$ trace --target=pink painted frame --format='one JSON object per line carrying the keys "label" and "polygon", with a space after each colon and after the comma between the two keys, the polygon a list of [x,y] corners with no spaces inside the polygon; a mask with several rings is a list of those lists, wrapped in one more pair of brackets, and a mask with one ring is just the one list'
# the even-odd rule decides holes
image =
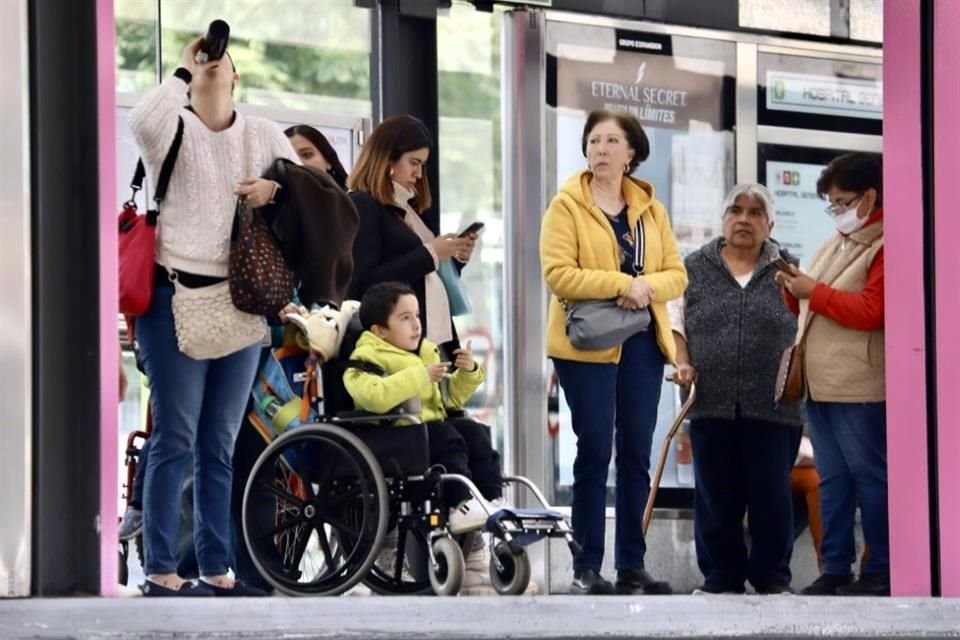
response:
{"label": "pink painted frame", "polygon": [[97,0],[97,85],[98,107],[99,197],[100,203],[99,229],[100,257],[99,270],[101,370],[100,399],[101,422],[100,427],[100,594],[106,596],[116,596],[118,592],[118,546],[117,537],[118,515],[118,403],[119,399],[118,376],[119,347],[117,329],[118,290],[117,269],[116,148],[117,144],[116,123],[115,38],[114,0]]}
{"label": "pink painted frame", "polygon": [[937,435],[940,563],[942,596],[960,597],[960,512],[957,508],[956,498],[960,485],[960,432],[956,425],[960,417],[960,334],[956,331],[960,324],[960,253],[953,241],[960,233],[955,186],[960,170],[960,150],[957,145],[960,135],[960,126],[956,115],[960,110],[960,75],[955,64],[960,57],[960,3],[950,0],[940,0],[934,4],[934,146],[936,303],[935,314],[937,367]]}
{"label": "pink painted frame", "polygon": [[920,101],[920,0],[884,0],[884,91],[884,207],[890,214],[884,216],[886,289],[885,293],[887,432],[890,541],[892,591],[895,596],[931,596],[929,487],[928,483],[924,321],[926,305],[923,282],[922,177],[922,147]]}

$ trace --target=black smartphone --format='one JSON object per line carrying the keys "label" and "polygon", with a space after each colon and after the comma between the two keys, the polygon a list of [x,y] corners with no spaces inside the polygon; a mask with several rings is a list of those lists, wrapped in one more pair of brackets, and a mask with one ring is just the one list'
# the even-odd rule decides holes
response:
{"label": "black smartphone", "polygon": [[480,221],[475,221],[469,225],[464,229],[457,234],[461,238],[465,237],[471,234],[478,233],[484,228],[485,224]]}
{"label": "black smartphone", "polygon": [[792,265],[783,258],[784,257],[779,256],[772,259],[771,262],[778,270],[788,273],[792,273]]}

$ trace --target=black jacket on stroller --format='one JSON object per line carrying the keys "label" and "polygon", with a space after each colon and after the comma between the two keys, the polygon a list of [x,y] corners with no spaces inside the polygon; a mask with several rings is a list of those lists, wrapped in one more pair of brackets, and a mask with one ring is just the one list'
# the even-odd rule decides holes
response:
{"label": "black jacket on stroller", "polygon": [[339,306],[345,298],[353,269],[353,247],[359,224],[358,214],[350,198],[326,173],[283,159],[276,159],[263,174],[264,178],[278,182],[281,186],[274,204],[265,207],[261,210],[279,243],[281,251],[300,282],[299,295],[301,303],[308,308],[315,303],[331,302]]}

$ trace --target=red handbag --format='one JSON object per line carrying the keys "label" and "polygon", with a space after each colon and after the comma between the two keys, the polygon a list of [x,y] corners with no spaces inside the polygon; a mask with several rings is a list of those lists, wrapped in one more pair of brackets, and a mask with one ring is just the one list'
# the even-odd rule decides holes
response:
{"label": "red handbag", "polygon": [[178,125],[175,137],[162,165],[154,196],[154,207],[143,214],[138,214],[135,195],[142,187],[145,171],[143,163],[139,159],[131,186],[132,196],[123,206],[118,218],[119,230],[119,312],[128,316],[139,316],[146,312],[150,305],[154,286],[156,227],[160,204],[163,199],[170,180],[182,140],[184,124],[182,118],[178,118]]}

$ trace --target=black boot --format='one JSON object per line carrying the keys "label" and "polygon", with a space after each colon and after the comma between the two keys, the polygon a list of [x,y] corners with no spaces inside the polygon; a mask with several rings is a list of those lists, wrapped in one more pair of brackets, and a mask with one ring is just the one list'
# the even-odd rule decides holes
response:
{"label": "black boot", "polygon": [[575,572],[573,581],[570,588],[570,593],[576,595],[610,595],[614,593],[614,588],[612,584],[601,576],[597,570],[591,569],[584,569]]}
{"label": "black boot", "polygon": [[837,588],[836,594],[843,596],[890,596],[890,577],[888,572],[877,573],[861,574],[859,579],[851,584]]}
{"label": "black boot", "polygon": [[616,585],[616,593],[624,595],[644,594],[649,595],[666,595],[674,593],[668,582],[655,580],[645,569],[627,569],[618,571]]}
{"label": "black boot", "polygon": [[828,595],[836,595],[839,588],[850,584],[854,578],[849,574],[844,575],[830,574],[825,573],[812,583],[801,591],[801,595],[823,596]]}

